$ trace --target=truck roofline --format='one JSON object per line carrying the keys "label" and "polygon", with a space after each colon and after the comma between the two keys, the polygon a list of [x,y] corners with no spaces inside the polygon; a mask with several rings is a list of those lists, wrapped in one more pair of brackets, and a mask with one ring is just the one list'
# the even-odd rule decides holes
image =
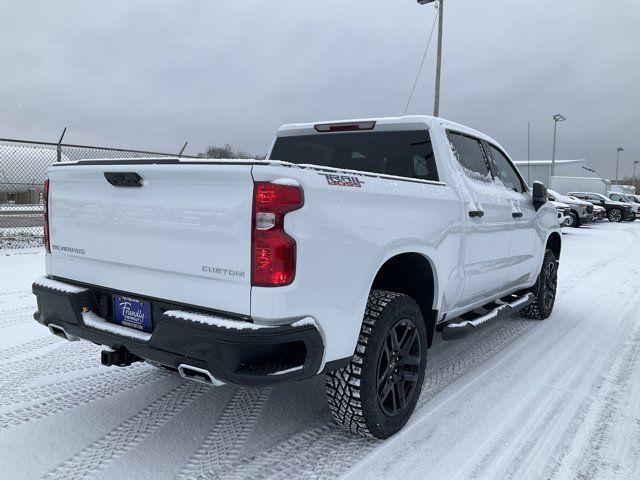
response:
{"label": "truck roofline", "polygon": [[[411,130],[430,129],[437,125],[441,124],[447,128],[479,138],[489,142],[497,146],[504,151],[504,147],[495,139],[479,131],[464,125],[439,117],[424,115],[406,115],[408,116],[386,117],[376,117],[349,119],[343,119],[302,123],[283,124],[276,133],[276,137],[323,134],[315,129],[315,125],[322,124],[347,123],[358,123],[375,122],[374,131],[390,131]],[[372,131],[367,129],[364,133]]]}

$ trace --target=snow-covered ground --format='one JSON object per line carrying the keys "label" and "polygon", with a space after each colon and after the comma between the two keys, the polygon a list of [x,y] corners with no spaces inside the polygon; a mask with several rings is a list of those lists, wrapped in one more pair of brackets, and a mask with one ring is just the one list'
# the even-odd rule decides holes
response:
{"label": "snow-covered ground", "polygon": [[515,317],[498,320],[456,342],[444,343],[437,338],[431,350],[423,394],[411,422],[401,433],[384,442],[354,438],[332,424],[325,402],[322,378],[266,389],[227,386],[215,388],[183,381],[179,377],[140,363],[125,369],[101,367],[98,347],[87,342],[69,343],[54,337],[32,319],[35,302],[30,292],[31,281],[43,272],[42,250],[0,251],[0,478],[17,479],[133,478],[138,479],[193,478],[350,478],[419,479],[640,478],[640,222],[617,224],[604,223],[565,231],[557,306],[551,318],[540,323]]}

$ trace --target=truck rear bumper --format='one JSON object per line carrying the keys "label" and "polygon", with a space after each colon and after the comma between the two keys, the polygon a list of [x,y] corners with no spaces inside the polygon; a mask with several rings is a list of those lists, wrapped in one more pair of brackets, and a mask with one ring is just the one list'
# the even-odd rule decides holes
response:
{"label": "truck rear bumper", "polygon": [[293,381],[313,376],[319,373],[324,350],[322,338],[313,320],[309,317],[285,326],[259,326],[248,321],[222,317],[213,313],[197,313],[174,307],[164,302],[151,300],[154,316],[152,333],[147,333],[112,323],[98,314],[104,311],[104,291],[43,277],[34,282],[32,289],[37,298],[38,311],[33,315],[38,322],[49,327],[52,332],[72,339],[76,337],[122,352],[127,352],[140,358],[178,370],[182,364],[209,372],[218,383],[230,383],[244,385],[266,385]]}

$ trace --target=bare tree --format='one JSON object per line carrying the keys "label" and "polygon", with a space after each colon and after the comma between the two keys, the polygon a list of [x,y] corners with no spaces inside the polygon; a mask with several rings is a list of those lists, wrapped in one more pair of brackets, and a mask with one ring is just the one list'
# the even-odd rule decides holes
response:
{"label": "bare tree", "polygon": [[240,150],[235,149],[230,144],[226,144],[223,146],[209,146],[205,153],[198,154],[198,157],[202,158],[223,159],[257,159],[261,160],[265,158],[266,155],[252,155]]}

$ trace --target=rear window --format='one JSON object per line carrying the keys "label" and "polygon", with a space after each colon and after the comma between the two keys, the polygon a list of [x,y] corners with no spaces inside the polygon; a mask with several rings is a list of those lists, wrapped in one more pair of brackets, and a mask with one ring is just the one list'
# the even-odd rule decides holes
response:
{"label": "rear window", "polygon": [[427,130],[421,131],[336,133],[283,137],[277,138],[270,159],[300,164],[308,164],[382,174],[437,181],[438,176],[430,136]]}

